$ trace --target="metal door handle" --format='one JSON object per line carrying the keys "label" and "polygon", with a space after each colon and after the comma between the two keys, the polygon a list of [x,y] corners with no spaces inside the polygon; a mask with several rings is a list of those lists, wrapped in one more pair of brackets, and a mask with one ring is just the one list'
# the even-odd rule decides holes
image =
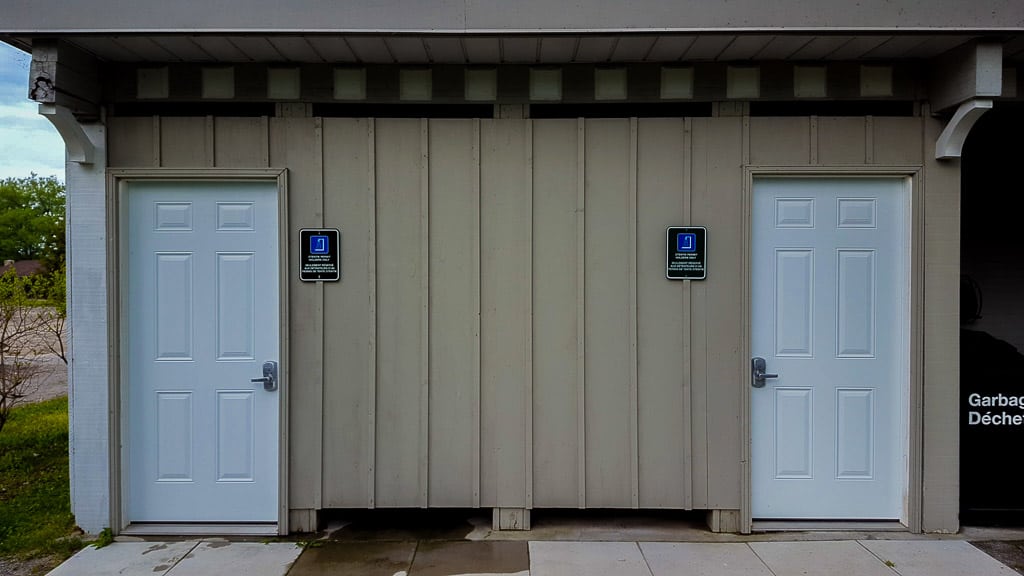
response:
{"label": "metal door handle", "polygon": [[276,361],[267,361],[263,363],[262,368],[263,377],[251,379],[251,382],[255,383],[259,382],[263,384],[265,391],[273,391],[277,389],[278,371],[278,366]]}
{"label": "metal door handle", "polygon": [[770,374],[766,373],[766,362],[764,358],[760,357],[756,357],[752,359],[751,366],[752,370],[751,377],[751,385],[756,388],[760,388],[765,386],[765,380],[771,378],[778,378],[779,374]]}

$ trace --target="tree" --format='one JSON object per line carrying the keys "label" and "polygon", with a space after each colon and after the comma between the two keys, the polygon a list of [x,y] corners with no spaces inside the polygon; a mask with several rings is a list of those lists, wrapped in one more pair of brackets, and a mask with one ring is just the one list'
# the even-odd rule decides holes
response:
{"label": "tree", "polygon": [[40,259],[50,272],[58,268],[65,252],[65,187],[56,177],[41,177],[33,174],[26,178],[6,178],[0,182],[0,260],[15,260]]}
{"label": "tree", "polygon": [[42,300],[44,304],[38,311],[43,316],[43,322],[41,328],[44,334],[43,343],[46,350],[61,359],[66,366],[67,360],[65,342],[65,329],[67,316],[66,299],[66,266],[63,257],[57,268],[50,273],[36,276],[32,279],[31,291],[33,296],[38,300]]}
{"label": "tree", "polygon": [[45,341],[46,327],[49,317],[45,309],[39,307],[30,294],[32,280],[18,275],[14,269],[10,269],[0,277],[0,432],[6,423],[13,408],[25,401],[38,386],[40,379],[46,371],[52,369],[37,361],[39,356],[49,352]]}

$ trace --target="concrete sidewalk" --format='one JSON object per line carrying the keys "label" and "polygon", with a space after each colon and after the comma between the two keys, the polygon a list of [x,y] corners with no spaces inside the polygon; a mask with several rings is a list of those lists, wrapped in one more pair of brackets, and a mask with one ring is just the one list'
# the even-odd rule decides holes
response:
{"label": "concrete sidewalk", "polygon": [[963,540],[927,539],[712,542],[691,542],[471,540],[353,541],[320,540],[304,548],[294,542],[230,542],[219,538],[170,542],[116,542],[102,549],[86,548],[49,574],[53,576],[189,576],[233,574],[249,576],[322,576],[330,575],[399,576],[507,575],[524,576],[884,576],[1016,576],[1016,572]]}
{"label": "concrete sidewalk", "polygon": [[89,546],[80,551],[51,572],[50,576],[101,576],[112,575],[135,576],[198,576],[217,575],[284,576],[303,550],[294,543],[231,542],[218,539],[165,542],[149,541],[118,541],[99,549]]}

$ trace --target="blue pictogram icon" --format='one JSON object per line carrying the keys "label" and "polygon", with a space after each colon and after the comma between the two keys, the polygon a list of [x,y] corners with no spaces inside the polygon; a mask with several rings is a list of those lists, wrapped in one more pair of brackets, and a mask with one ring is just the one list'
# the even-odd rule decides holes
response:
{"label": "blue pictogram icon", "polygon": [[676,252],[695,252],[697,248],[696,245],[696,233],[681,233],[676,236]]}
{"label": "blue pictogram icon", "polygon": [[326,235],[312,235],[310,238],[310,254],[328,254],[330,249],[329,237]]}

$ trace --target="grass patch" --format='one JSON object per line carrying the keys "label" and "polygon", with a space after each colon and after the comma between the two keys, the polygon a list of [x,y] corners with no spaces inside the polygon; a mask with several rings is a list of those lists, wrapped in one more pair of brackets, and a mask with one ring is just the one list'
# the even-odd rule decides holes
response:
{"label": "grass patch", "polygon": [[70,510],[68,454],[68,410],[67,397],[15,408],[0,435],[0,556],[11,556],[24,559],[48,555],[66,558],[82,547],[83,543],[78,537],[70,536],[75,528],[74,518]]}

